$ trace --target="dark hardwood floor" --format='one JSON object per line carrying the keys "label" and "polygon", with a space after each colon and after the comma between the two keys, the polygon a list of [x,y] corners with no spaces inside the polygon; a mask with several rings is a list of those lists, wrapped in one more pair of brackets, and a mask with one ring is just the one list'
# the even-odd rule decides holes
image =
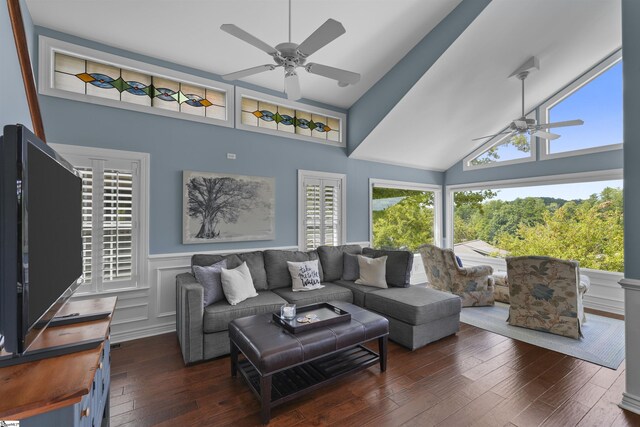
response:
{"label": "dark hardwood floor", "polygon": [[[624,363],[615,371],[463,324],[459,333],[413,352],[390,342],[388,370],[381,374],[377,365],[273,410],[270,426],[338,425],[345,426],[520,426],[640,426],[640,416],[622,410],[617,406],[624,388]],[[111,426],[247,426],[260,424],[258,401],[241,378],[231,379],[229,356],[188,367],[184,367],[175,333],[125,343],[112,350]]]}

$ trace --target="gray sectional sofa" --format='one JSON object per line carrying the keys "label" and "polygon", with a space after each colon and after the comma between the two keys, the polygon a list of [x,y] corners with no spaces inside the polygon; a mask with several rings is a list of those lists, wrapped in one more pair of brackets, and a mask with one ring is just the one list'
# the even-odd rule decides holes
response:
{"label": "gray sectional sofa", "polygon": [[[459,296],[419,286],[408,286],[414,254],[406,251],[379,251],[353,244],[334,247],[324,246],[310,252],[272,250],[258,251],[225,255],[193,255],[192,265],[210,265],[227,258],[227,268],[234,268],[246,261],[258,295],[233,306],[225,300],[203,307],[203,289],[192,273],[183,273],[176,277],[176,302],[177,332],[184,360],[188,364],[224,355],[229,353],[228,323],[235,318],[277,311],[287,302],[300,306],[319,302],[346,301],[378,313],[390,320],[390,339],[412,350],[449,335],[456,333],[459,329],[461,302]],[[375,258],[386,255],[386,278],[389,288],[385,289],[357,284],[353,281],[343,280],[344,253],[361,254]],[[319,259],[321,280],[325,288],[304,292],[293,292],[287,261],[298,262]]]}

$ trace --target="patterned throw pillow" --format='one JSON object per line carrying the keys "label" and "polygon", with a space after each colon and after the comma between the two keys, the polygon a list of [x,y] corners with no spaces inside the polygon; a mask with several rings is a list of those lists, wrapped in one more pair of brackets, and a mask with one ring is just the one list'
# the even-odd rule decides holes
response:
{"label": "patterned throw pillow", "polygon": [[195,276],[198,281],[204,288],[203,297],[203,304],[205,307],[215,302],[224,300],[225,296],[223,292],[221,278],[221,269],[227,267],[227,262],[225,258],[221,261],[208,266],[193,265],[192,268]]}
{"label": "patterned throw pillow", "polygon": [[293,285],[291,290],[295,292],[300,291],[308,291],[323,288],[324,286],[321,282],[319,271],[318,260],[310,260],[312,261],[296,262],[287,261],[288,268],[291,276]]}

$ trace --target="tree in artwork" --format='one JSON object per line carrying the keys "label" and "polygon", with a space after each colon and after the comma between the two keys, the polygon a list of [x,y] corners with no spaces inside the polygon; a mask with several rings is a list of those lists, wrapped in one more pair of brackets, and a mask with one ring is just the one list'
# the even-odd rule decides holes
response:
{"label": "tree in artwork", "polygon": [[228,223],[235,223],[242,212],[252,209],[259,203],[258,193],[264,184],[256,181],[247,181],[229,177],[216,177],[194,176],[186,182],[188,201],[187,210],[190,217],[200,220],[201,226],[195,237],[202,239],[216,239],[220,234],[218,227],[221,222]]}

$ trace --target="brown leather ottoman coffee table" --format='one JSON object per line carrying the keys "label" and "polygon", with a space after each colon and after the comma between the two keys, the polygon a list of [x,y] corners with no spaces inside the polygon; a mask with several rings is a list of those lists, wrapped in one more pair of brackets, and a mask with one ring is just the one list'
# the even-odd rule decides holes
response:
{"label": "brown leather ottoman coffee table", "polygon": [[[295,334],[290,333],[272,321],[272,313],[251,316],[237,319],[229,323],[229,331],[231,354],[231,374],[234,378],[239,370],[250,386],[261,401],[262,406],[261,415],[263,424],[269,422],[271,408],[286,402],[354,372],[365,369],[379,362],[382,373],[386,370],[388,328],[388,319],[349,303],[333,301],[331,304],[351,314],[351,320]],[[379,353],[375,353],[361,344],[378,338]],[[239,358],[240,353],[245,357]]]}

